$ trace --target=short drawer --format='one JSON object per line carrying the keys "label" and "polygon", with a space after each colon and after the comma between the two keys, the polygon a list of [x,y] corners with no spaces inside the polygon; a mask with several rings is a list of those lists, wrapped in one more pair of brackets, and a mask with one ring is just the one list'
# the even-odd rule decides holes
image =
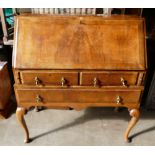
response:
{"label": "short drawer", "polygon": [[31,85],[50,85],[63,86],[78,85],[78,72],[62,72],[46,71],[22,71],[21,74],[21,78],[22,84]]}
{"label": "short drawer", "polygon": [[28,88],[26,89],[19,88],[15,89],[18,105],[22,105],[23,106],[27,105],[36,106],[47,106],[51,105],[60,106],[68,106],[73,104],[75,105],[88,106],[134,106],[139,104],[141,94],[142,90],[140,89],[73,89],[75,88],[67,89],[30,89]]}
{"label": "short drawer", "polygon": [[89,72],[81,72],[80,75],[80,85],[87,86],[125,86],[136,85],[138,76],[138,72],[91,72],[87,71]]}

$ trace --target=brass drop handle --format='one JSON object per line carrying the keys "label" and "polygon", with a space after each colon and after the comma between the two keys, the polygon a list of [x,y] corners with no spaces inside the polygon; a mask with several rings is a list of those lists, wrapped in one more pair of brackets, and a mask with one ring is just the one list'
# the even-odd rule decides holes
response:
{"label": "brass drop handle", "polygon": [[122,103],[122,99],[119,95],[118,97],[117,95],[116,100],[117,105],[121,105]]}
{"label": "brass drop handle", "polygon": [[96,77],[93,79],[93,83],[94,87],[97,87],[98,85],[98,79]]}
{"label": "brass drop handle", "polygon": [[35,77],[34,81],[35,79],[35,84],[38,85],[40,84],[40,79],[38,77]]}
{"label": "brass drop handle", "polygon": [[61,86],[64,86],[66,83],[66,81],[64,77],[62,77],[61,80]]}
{"label": "brass drop handle", "polygon": [[126,80],[122,77],[120,79],[123,86],[127,86],[127,84]]}
{"label": "brass drop handle", "polygon": [[42,97],[41,99],[40,95],[37,95],[35,99],[37,103],[42,102]]}

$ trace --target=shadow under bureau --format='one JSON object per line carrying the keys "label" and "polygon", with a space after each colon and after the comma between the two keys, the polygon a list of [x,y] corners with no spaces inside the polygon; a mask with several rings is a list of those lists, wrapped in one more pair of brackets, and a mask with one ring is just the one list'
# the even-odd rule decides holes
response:
{"label": "shadow under bureau", "polygon": [[131,119],[124,135],[125,141],[128,141],[128,136],[130,131],[138,120],[140,114],[139,110],[141,98],[144,87],[144,82],[147,65],[146,61],[145,32],[144,19],[135,17],[125,16],[98,17],[96,16],[65,16],[31,15],[16,16],[15,33],[15,37],[13,55],[13,66],[15,82],[14,86],[18,107],[16,113],[17,118],[24,130],[25,134],[24,142],[29,142],[29,133],[24,119],[24,115],[29,108],[34,107],[59,108],[62,109],[72,108],[78,110],[90,107],[124,107],[128,108]]}

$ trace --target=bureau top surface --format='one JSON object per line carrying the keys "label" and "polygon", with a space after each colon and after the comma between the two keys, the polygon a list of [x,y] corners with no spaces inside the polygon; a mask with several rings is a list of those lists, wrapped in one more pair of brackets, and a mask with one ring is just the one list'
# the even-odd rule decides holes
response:
{"label": "bureau top surface", "polygon": [[92,69],[115,70],[145,70],[146,66],[146,62],[145,29],[144,20],[140,18],[124,16],[104,17],[90,16],[41,16],[39,15],[35,16],[29,15],[24,16],[16,16],[15,33],[13,56],[13,67],[20,69]]}

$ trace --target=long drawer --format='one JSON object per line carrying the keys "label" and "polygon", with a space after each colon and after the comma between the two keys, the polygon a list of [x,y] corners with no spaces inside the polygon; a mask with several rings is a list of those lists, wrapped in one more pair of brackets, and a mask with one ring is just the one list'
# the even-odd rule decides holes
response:
{"label": "long drawer", "polygon": [[44,89],[26,88],[16,88],[15,91],[18,103],[20,107],[20,105],[43,106],[55,105],[60,106],[68,106],[74,103],[75,104],[94,106],[130,106],[128,105],[134,106],[138,104],[139,104],[140,97],[141,95],[142,89],[126,89],[128,88],[120,89],[114,89],[110,88],[102,89],[74,89],[75,88],[67,89],[62,89],[48,88]]}
{"label": "long drawer", "polygon": [[21,78],[22,84],[33,85],[55,85],[59,86],[66,85],[68,86],[73,85],[78,85],[78,72],[69,72],[61,71],[63,72],[59,71],[60,72],[52,71],[21,71]]}
{"label": "long drawer", "polygon": [[83,71],[85,72],[81,72],[80,76],[81,80],[80,81],[80,85],[87,86],[109,86],[107,85],[112,86],[125,86],[136,85],[138,76],[138,72],[123,72],[117,71],[119,72],[109,71],[110,72],[97,71],[91,72],[93,71]]}

